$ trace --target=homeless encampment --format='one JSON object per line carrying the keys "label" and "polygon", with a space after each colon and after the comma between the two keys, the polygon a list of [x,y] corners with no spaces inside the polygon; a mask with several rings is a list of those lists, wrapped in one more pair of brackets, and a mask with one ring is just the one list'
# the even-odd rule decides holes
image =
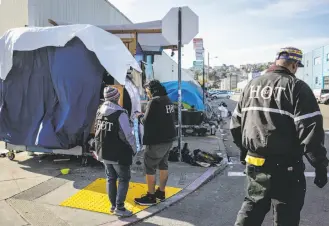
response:
{"label": "homeless encampment", "polygon": [[[103,76],[106,70],[120,85],[125,85],[127,80],[126,76],[128,69],[132,68],[140,72],[140,67],[134,58],[119,38],[99,28],[89,25],[70,25],[64,26],[41,28],[20,28],[9,30],[0,40],[0,76],[1,80],[0,89],[0,140],[16,145],[37,146],[52,149],[67,149],[83,144],[87,141],[100,101],[100,95]],[[129,80],[128,94],[135,92]]]}

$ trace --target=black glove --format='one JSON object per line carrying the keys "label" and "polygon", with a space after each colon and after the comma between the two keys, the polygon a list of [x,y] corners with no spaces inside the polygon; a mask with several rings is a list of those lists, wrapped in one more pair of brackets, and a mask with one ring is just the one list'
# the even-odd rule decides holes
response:
{"label": "black glove", "polygon": [[315,175],[314,184],[320,188],[322,188],[326,185],[328,181],[327,174],[327,168],[323,166],[319,167],[318,166],[315,170]]}
{"label": "black glove", "polygon": [[246,165],[246,160],[245,160],[247,153],[247,152],[245,149],[241,149],[240,156],[240,161],[242,165]]}

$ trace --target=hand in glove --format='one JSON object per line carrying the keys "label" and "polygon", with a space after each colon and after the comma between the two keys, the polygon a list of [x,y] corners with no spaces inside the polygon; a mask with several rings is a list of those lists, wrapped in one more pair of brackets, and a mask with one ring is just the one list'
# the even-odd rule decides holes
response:
{"label": "hand in glove", "polygon": [[247,153],[247,152],[244,148],[240,148],[241,152],[240,150],[240,162],[242,165],[246,165],[246,160],[245,160]]}
{"label": "hand in glove", "polygon": [[322,188],[326,185],[328,181],[327,174],[327,168],[322,166],[315,169],[315,175],[314,184],[320,188]]}

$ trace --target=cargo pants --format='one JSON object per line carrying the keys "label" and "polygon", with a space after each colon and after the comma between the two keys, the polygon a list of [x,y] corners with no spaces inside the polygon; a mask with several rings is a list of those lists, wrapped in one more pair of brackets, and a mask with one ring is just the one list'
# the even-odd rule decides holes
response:
{"label": "cargo pants", "polygon": [[298,226],[300,221],[300,212],[303,208],[306,190],[306,182],[304,174],[305,166],[302,160],[294,162],[293,166],[276,164],[264,164],[264,166],[258,167],[248,164],[246,166],[246,195],[234,226],[261,226],[266,215],[272,207],[273,209],[273,226]]}

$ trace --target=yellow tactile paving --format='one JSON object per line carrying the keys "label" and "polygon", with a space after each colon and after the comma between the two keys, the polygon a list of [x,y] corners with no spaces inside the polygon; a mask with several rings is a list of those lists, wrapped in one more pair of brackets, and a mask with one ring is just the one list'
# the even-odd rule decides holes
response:
{"label": "yellow tactile paving", "polygon": [[[60,205],[62,206],[80,209],[109,214],[110,205],[106,191],[106,180],[102,178],[99,178],[77,193],[61,203]],[[139,197],[147,192],[147,185],[142,183],[138,183],[130,182],[125,205],[127,209],[131,211],[135,214],[140,211],[149,207],[145,206],[140,206],[134,203],[134,198]],[[170,187],[166,187],[166,199],[176,194],[182,190],[181,188]]]}

